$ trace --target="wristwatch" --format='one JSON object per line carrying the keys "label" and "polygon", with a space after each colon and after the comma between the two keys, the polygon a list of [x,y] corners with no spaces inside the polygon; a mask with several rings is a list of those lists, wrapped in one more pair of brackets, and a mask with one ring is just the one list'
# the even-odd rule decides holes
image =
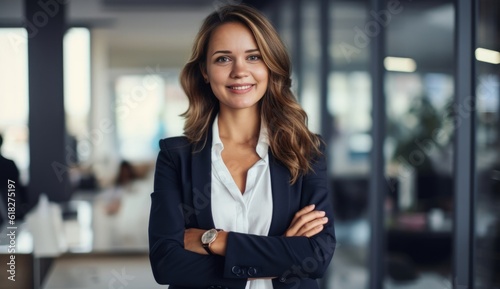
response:
{"label": "wristwatch", "polygon": [[223,231],[221,229],[217,229],[213,228],[213,229],[208,230],[204,233],[203,234],[201,238],[202,247],[209,253],[207,254],[213,255],[212,251],[210,249],[210,245],[216,240],[219,231]]}

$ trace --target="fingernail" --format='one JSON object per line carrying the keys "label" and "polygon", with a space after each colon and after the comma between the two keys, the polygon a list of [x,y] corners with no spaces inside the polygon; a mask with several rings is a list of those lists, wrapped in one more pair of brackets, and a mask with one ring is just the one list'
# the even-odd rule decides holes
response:
{"label": "fingernail", "polygon": [[320,213],[321,215],[325,215],[326,214],[325,211],[321,211]]}
{"label": "fingernail", "polygon": [[314,208],[315,206],[315,204],[310,204],[309,206],[310,208]]}
{"label": "fingernail", "polygon": [[323,217],[324,222],[325,221],[328,221],[328,217]]}

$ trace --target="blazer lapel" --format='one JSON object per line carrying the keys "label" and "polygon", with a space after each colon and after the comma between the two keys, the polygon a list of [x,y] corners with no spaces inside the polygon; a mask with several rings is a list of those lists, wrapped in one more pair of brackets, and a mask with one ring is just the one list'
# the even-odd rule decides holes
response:
{"label": "blazer lapel", "polygon": [[273,205],[273,209],[271,225],[269,231],[269,236],[273,236],[282,235],[288,226],[289,208],[290,210],[290,175],[288,169],[285,167],[275,159],[270,150],[269,151],[269,155],[272,193]]}
{"label": "blazer lapel", "polygon": [[[193,203],[196,213],[198,224],[201,229],[209,229],[215,227],[212,216],[211,207],[211,155],[212,133],[209,129],[206,143],[201,151],[194,152],[192,155],[192,183]],[[269,149],[269,161],[271,180],[273,207],[272,219],[269,231],[270,236],[282,235],[284,232],[284,228],[288,228],[290,204],[290,175],[288,169],[276,160]]]}
{"label": "blazer lapel", "polygon": [[207,229],[214,228],[214,224],[212,216],[211,207],[211,156],[212,134],[210,129],[209,131],[206,142],[202,150],[200,151],[196,150],[192,154],[192,183],[193,203],[196,211],[196,215],[199,226],[202,229]]}

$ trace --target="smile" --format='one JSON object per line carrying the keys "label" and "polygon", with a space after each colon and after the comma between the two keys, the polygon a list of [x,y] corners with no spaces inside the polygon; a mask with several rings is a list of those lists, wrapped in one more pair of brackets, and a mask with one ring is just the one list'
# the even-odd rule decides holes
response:
{"label": "smile", "polygon": [[229,86],[230,89],[237,90],[245,90],[250,88],[254,85],[245,85],[243,86]]}

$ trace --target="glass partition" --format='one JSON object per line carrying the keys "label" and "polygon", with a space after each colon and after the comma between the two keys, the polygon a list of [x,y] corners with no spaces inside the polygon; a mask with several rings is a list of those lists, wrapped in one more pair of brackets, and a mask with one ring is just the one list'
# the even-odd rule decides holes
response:
{"label": "glass partition", "polygon": [[330,2],[330,41],[329,45],[331,69],[328,79],[328,111],[333,118],[332,129],[332,138],[329,143],[332,195],[335,217],[335,224],[338,246],[330,270],[327,288],[367,288],[369,279],[368,260],[368,246],[370,239],[370,225],[368,219],[368,196],[371,141],[370,133],[372,124],[371,111],[371,81],[369,71],[369,45],[361,45],[356,38],[356,32],[367,20],[368,1],[343,1],[335,0]]}
{"label": "glass partition", "polygon": [[[386,25],[386,53],[384,57],[386,109],[386,137],[385,141],[386,177],[389,187],[385,201],[386,250],[384,288],[418,288],[439,289],[451,287],[452,249],[452,227],[454,192],[453,187],[453,132],[452,105],[454,90],[454,8],[452,1],[444,1],[430,2],[426,1],[410,2],[399,2],[397,9],[382,11],[371,11],[371,16]],[[388,7],[394,3],[388,2]]]}
{"label": "glass partition", "polygon": [[500,43],[498,36],[500,34],[498,14],[500,7],[499,1],[478,0],[478,15],[476,33],[477,46],[475,51],[476,63],[476,90],[477,104],[475,133],[476,137],[476,155],[475,172],[476,176],[475,197],[476,201],[475,212],[474,279],[474,288],[481,289],[500,287],[500,165]]}

